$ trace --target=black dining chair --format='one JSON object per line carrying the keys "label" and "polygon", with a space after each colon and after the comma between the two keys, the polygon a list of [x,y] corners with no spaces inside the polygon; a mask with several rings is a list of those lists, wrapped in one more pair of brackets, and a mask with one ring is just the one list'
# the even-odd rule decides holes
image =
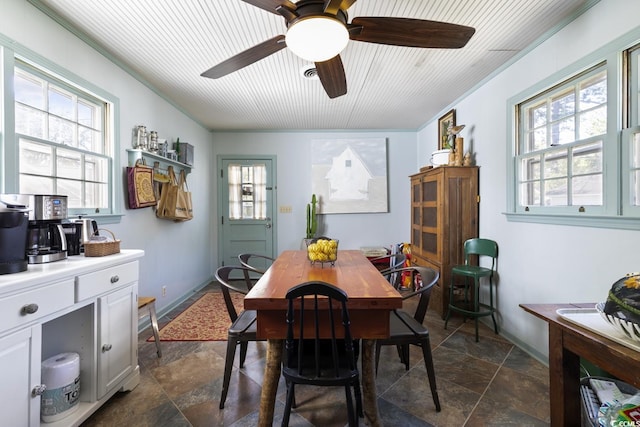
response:
{"label": "black dining chair", "polygon": [[245,279],[245,275],[254,270],[241,266],[224,266],[217,269],[215,275],[217,280],[220,284],[226,307],[231,321],[231,325],[228,330],[228,335],[223,382],[219,408],[223,410],[227,395],[237,346],[240,345],[240,361],[239,365],[242,369],[246,358],[248,343],[252,341],[264,341],[257,339],[256,328],[256,319],[257,315],[255,310],[245,310],[238,312],[234,306],[231,294],[236,293],[246,295],[253,285],[253,281]]}
{"label": "black dining chair", "polygon": [[265,255],[250,253],[242,253],[237,256],[241,265],[248,268],[253,270],[257,273],[264,274],[268,267],[276,260],[273,258]]}
{"label": "black dining chair", "polygon": [[395,286],[399,283],[399,275],[394,273],[393,270],[404,267],[407,258],[405,253],[400,252],[368,259],[380,270],[380,271],[383,276],[391,283]]}
{"label": "black dining chair", "polygon": [[[348,296],[344,291],[328,283],[317,281],[309,281],[293,287],[287,292],[288,308],[286,317],[287,333],[282,373],[287,385],[286,403],[282,422],[282,426],[288,426],[291,410],[294,405],[295,388],[297,384],[320,386],[344,386],[347,405],[349,426],[357,426],[359,417],[362,413],[362,402],[356,358],[356,347],[351,337],[350,322],[347,304]],[[355,412],[350,388],[354,389],[356,405]],[[329,338],[321,334],[324,329],[330,334]]]}
{"label": "black dining chair", "polygon": [[387,266],[381,270],[384,276],[386,271],[403,267],[406,260],[407,259],[406,254],[400,252],[398,253],[390,254],[372,258],[369,259],[372,263],[377,264],[384,261]]}
{"label": "black dining chair", "polygon": [[410,289],[404,289],[397,285],[393,285],[400,292],[404,301],[416,296],[420,296],[413,316],[403,309],[396,309],[390,312],[390,338],[376,340],[376,373],[378,370],[381,346],[396,345],[401,362],[405,365],[405,369],[409,371],[410,361],[410,345],[415,345],[421,347],[428,376],[433,399],[437,412],[441,410],[436,384],[435,372],[430,343],[429,330],[423,324],[429,302],[432,287],[436,284],[439,278],[439,273],[431,268],[418,266],[412,266],[389,270],[389,273],[394,273],[400,275],[404,272],[410,272],[412,276],[412,284]]}

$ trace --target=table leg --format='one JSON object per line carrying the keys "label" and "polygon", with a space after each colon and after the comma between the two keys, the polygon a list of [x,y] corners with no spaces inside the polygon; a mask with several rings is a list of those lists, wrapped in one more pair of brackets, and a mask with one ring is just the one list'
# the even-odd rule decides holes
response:
{"label": "table leg", "polygon": [[549,324],[549,353],[550,399],[551,425],[555,427],[581,426],[580,407],[579,379],[580,371],[580,359],[578,355],[564,348],[564,338],[562,328]]}
{"label": "table leg", "polygon": [[374,427],[382,426],[378,410],[377,401],[377,397],[375,381],[375,344],[376,340],[372,339],[362,339],[362,383],[363,409],[366,425]]}
{"label": "table leg", "polygon": [[273,423],[275,402],[276,398],[278,384],[281,372],[283,339],[268,339],[266,361],[261,394],[258,424],[261,427],[271,427]]}

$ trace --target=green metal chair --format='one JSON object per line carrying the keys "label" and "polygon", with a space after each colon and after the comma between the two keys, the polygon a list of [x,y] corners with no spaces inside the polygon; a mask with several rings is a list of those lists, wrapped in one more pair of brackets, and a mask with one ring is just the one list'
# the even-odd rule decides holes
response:
{"label": "green metal chair", "polygon": [[[476,342],[479,342],[478,329],[478,318],[490,315],[493,321],[495,333],[498,334],[498,328],[494,314],[495,310],[493,298],[493,279],[498,253],[498,246],[496,242],[490,239],[475,238],[464,241],[464,254],[465,264],[453,266],[451,272],[451,283],[449,289],[449,304],[445,321],[445,330],[452,311],[463,314],[465,318],[469,317],[475,319],[475,334]],[[479,298],[480,282],[483,277],[488,278],[489,286],[489,304],[481,303]],[[478,264],[481,257],[491,257],[491,268],[471,264],[471,257],[478,256]],[[455,291],[462,288],[463,299],[454,300]],[[463,283],[455,283],[455,275],[464,277]],[[469,278],[473,279],[473,290],[469,285]]]}

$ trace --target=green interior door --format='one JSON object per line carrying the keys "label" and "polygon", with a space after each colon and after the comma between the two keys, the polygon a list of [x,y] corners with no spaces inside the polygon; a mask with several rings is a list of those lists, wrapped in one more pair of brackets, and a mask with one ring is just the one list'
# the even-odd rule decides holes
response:
{"label": "green interior door", "polygon": [[275,228],[274,220],[274,170],[275,158],[265,156],[256,158],[234,157],[222,157],[219,162],[220,168],[219,192],[220,198],[219,208],[220,230],[220,265],[238,265],[238,253],[252,253],[275,257],[275,245],[274,238]]}

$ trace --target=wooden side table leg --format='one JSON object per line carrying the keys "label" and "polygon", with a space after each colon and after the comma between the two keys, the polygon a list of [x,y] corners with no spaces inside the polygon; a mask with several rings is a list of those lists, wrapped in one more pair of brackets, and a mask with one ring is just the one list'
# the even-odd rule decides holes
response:
{"label": "wooden side table leg", "polygon": [[579,356],[565,349],[563,333],[561,329],[550,324],[549,331],[549,351],[550,399],[551,425],[555,427],[581,426],[579,387],[580,363]]}
{"label": "wooden side table leg", "polygon": [[375,340],[371,339],[362,339],[362,374],[361,379],[362,383],[363,409],[366,425],[375,427],[382,426],[382,424],[378,410],[375,380]]}
{"label": "wooden side table leg", "polygon": [[279,379],[281,371],[283,339],[268,339],[267,350],[265,369],[261,393],[261,395],[258,424],[261,427],[271,427],[273,423],[274,413],[274,409]]}

